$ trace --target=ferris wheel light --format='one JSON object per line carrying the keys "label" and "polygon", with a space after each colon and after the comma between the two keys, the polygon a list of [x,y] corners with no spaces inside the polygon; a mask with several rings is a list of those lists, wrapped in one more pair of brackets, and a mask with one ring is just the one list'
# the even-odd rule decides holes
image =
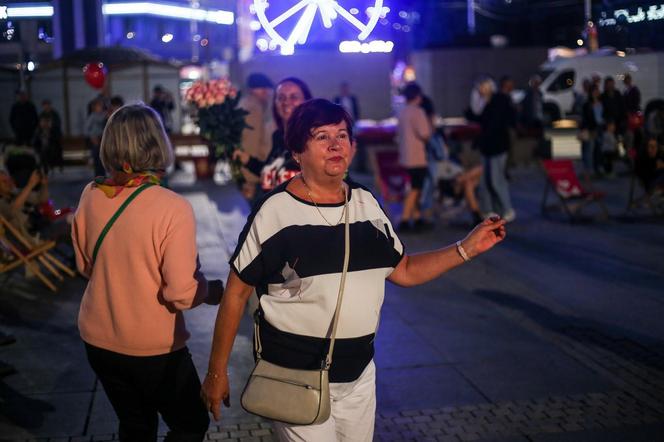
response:
{"label": "ferris wheel light", "polygon": [[[253,0],[250,10],[254,12],[261,26],[271,41],[270,46],[275,42],[275,49],[278,45],[282,54],[289,55],[294,52],[296,44],[302,45],[307,41],[316,13],[319,12],[324,28],[329,29],[334,26],[335,20],[342,19],[359,31],[357,39],[361,41],[366,40],[375,27],[379,19],[389,13],[390,9],[383,6],[383,0],[374,0],[374,6],[366,10],[370,20],[365,23],[354,16],[360,12],[356,7],[347,10],[340,6],[338,1],[330,0],[300,0],[283,12],[274,14],[275,18],[268,19],[266,13],[270,6],[267,0]],[[275,28],[297,15],[299,15],[289,34],[278,32]],[[374,14],[368,12],[376,10],[381,12]]]}

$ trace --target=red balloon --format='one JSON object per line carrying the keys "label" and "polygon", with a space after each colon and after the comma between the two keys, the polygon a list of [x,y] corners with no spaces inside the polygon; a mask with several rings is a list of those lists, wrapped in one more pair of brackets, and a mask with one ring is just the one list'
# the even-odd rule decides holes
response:
{"label": "red balloon", "polygon": [[103,63],[99,62],[92,62],[94,63],[89,63],[83,67],[83,71],[86,82],[94,89],[102,89],[105,83],[107,71]]}

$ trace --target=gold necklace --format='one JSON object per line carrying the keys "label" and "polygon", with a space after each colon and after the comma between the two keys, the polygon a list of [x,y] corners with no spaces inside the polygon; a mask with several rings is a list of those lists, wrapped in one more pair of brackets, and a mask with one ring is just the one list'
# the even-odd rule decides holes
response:
{"label": "gold necklace", "polygon": [[326,217],[325,217],[317,204],[313,198],[311,192],[310,188],[306,182],[303,175],[300,173],[300,177],[306,189],[309,198],[322,218],[323,218],[328,225],[333,227],[340,224],[344,216],[347,206],[347,194],[345,188],[342,183],[342,187],[344,194],[344,206],[342,210],[341,215],[338,221],[334,224],[330,223]]}

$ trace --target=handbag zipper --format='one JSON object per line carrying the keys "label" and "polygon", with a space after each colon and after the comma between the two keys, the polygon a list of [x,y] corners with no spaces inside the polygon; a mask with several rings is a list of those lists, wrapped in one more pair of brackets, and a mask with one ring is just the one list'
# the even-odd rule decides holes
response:
{"label": "handbag zipper", "polygon": [[300,383],[295,381],[273,377],[256,374],[252,375],[254,376],[277,381],[282,382],[296,386],[301,387],[308,389],[314,389],[314,387],[308,384]]}

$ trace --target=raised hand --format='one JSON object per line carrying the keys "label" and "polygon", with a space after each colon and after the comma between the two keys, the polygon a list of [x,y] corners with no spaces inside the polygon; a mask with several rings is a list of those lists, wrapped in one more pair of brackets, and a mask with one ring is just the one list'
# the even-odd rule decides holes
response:
{"label": "raised hand", "polygon": [[250,155],[245,151],[238,149],[237,149],[233,151],[232,155],[232,159],[235,160],[239,160],[242,165],[246,165],[249,161],[250,159]]}
{"label": "raised hand", "polygon": [[506,237],[506,231],[505,227],[506,221],[498,217],[485,220],[479,224],[462,240],[462,244],[467,254],[472,258],[487,251],[500,242]]}

